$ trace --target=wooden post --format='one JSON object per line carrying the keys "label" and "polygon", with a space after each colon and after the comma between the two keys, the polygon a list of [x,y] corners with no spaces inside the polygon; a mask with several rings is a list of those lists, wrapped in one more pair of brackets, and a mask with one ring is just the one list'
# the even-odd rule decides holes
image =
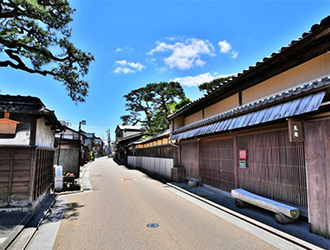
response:
{"label": "wooden post", "polygon": [[237,137],[235,134],[233,139],[234,141],[234,167],[235,183],[235,188],[238,188],[238,163],[237,148]]}
{"label": "wooden post", "polygon": [[197,162],[198,169],[199,179],[199,185],[202,185],[202,176],[200,168],[200,140],[201,139],[197,138]]}
{"label": "wooden post", "polygon": [[30,151],[31,156],[30,165],[30,179],[29,192],[30,196],[29,201],[31,204],[35,199],[35,191],[36,173],[36,155],[37,151],[35,148],[31,148]]}

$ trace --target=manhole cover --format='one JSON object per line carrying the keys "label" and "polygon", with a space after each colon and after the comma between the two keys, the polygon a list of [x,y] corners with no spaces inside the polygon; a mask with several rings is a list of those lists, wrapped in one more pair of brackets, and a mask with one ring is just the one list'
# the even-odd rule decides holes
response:
{"label": "manhole cover", "polygon": [[152,224],[148,224],[147,227],[150,228],[157,228],[159,225],[155,223],[150,223]]}
{"label": "manhole cover", "polygon": [[137,179],[133,178],[120,178],[121,181],[134,181]]}

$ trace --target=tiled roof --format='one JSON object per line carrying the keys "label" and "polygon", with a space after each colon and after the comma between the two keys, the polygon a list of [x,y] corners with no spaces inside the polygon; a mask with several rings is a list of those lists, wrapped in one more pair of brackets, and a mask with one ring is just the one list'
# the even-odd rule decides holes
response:
{"label": "tiled roof", "polygon": [[46,108],[39,98],[28,96],[24,96],[0,95],[0,111],[5,112],[13,112],[18,113],[16,112],[25,113],[47,113],[52,112]]}
{"label": "tiled roof", "polygon": [[310,31],[308,32],[303,33],[301,38],[294,40],[291,41],[288,45],[283,47],[278,51],[273,53],[269,56],[268,57],[264,57],[262,61],[257,62],[255,65],[251,66],[247,69],[243,70],[243,72],[237,74],[227,81],[223,82],[201,97],[187,104],[174,113],[168,116],[169,119],[176,116],[179,112],[180,113],[189,107],[200,102],[200,101],[210,97],[210,95],[214,93],[222,90],[222,87],[226,86],[226,85],[235,81],[239,80],[242,76],[258,67],[259,65],[263,64],[273,57],[275,57],[302,40],[303,40],[312,34],[320,30],[320,29],[330,25],[330,16],[328,16],[321,21],[320,24],[315,24],[312,26]]}
{"label": "tiled roof", "polygon": [[61,130],[63,130],[64,129],[62,125],[57,119],[53,110],[47,109],[40,99],[36,97],[27,96],[23,96],[17,95],[18,96],[8,95],[0,95],[0,112],[18,113],[39,114],[43,115],[49,118],[49,120],[53,123],[55,127]]}
{"label": "tiled roof", "polygon": [[155,140],[156,139],[162,138],[170,135],[170,130],[168,130],[170,129],[166,130],[154,136],[148,137],[150,138],[143,139],[133,142],[130,144],[129,145],[135,144],[135,145],[144,143]]}
{"label": "tiled roof", "polygon": [[210,124],[172,135],[171,138],[172,140],[181,139],[185,139],[194,137],[199,136],[208,135],[221,132],[228,131],[266,123],[303,114],[311,112],[318,110],[326,93],[325,91],[319,91],[321,92],[310,94],[310,95],[298,98],[282,103],[268,107],[263,109],[233,117]]}
{"label": "tiled roof", "polygon": [[144,131],[137,133],[127,136],[123,137],[118,139],[118,142],[120,142],[128,140],[134,138],[143,136],[144,132]]}
{"label": "tiled roof", "polygon": [[221,120],[229,118],[244,113],[259,109],[270,104],[282,102],[283,100],[291,98],[292,96],[296,96],[306,94],[322,88],[330,85],[330,75],[321,79],[318,79],[314,81],[308,82],[296,87],[280,93],[255,101],[233,109],[202,120],[179,128],[172,133],[177,133],[189,130],[209,124],[217,122]]}

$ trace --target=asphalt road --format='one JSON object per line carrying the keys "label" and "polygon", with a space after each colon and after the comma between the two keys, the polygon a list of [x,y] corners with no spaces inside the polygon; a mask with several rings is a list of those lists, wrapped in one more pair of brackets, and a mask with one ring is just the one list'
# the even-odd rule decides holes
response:
{"label": "asphalt road", "polygon": [[[102,158],[91,164],[89,174],[93,191],[70,195],[65,213],[53,249],[180,249],[272,249],[275,248],[259,238],[220,218],[215,215],[170,191],[166,185],[152,179],[138,171],[119,166],[110,159]],[[156,228],[147,228],[149,223],[156,223],[160,225]]]}

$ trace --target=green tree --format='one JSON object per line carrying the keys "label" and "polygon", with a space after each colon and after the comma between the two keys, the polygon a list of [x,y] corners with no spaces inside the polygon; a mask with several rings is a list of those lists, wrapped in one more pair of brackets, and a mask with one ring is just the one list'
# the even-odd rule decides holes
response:
{"label": "green tree", "polygon": [[59,81],[65,85],[69,95],[74,102],[83,102],[88,94],[89,84],[80,78],[87,74],[90,63],[94,58],[90,53],[86,53],[76,48],[69,40],[71,33],[71,29],[67,26],[72,20],[72,15],[75,10],[71,8],[68,0],[0,0],[0,67],[10,67],[32,73],[40,74],[44,76],[51,75],[55,80]]}
{"label": "green tree", "polygon": [[229,80],[232,77],[230,76],[226,77],[223,77],[217,78],[209,82],[204,83],[199,85],[199,90],[201,91],[212,92],[217,86],[221,86],[219,85],[224,82]]}
{"label": "green tree", "polygon": [[169,127],[167,116],[173,112],[175,104],[182,100],[186,100],[184,91],[181,85],[177,82],[162,82],[158,83],[148,83],[145,87],[133,90],[128,94],[123,97],[126,99],[126,111],[130,111],[129,115],[122,116],[121,118],[125,124],[135,125],[138,123],[145,126],[149,135],[154,135],[165,130]]}
{"label": "green tree", "polygon": [[122,96],[127,100],[125,105],[126,109],[131,114],[122,116],[121,118],[124,124],[135,125],[139,123],[146,127],[150,127],[151,125],[153,109],[154,104],[153,102],[154,94],[150,92],[146,87],[143,87],[138,89],[132,90],[129,94]]}

